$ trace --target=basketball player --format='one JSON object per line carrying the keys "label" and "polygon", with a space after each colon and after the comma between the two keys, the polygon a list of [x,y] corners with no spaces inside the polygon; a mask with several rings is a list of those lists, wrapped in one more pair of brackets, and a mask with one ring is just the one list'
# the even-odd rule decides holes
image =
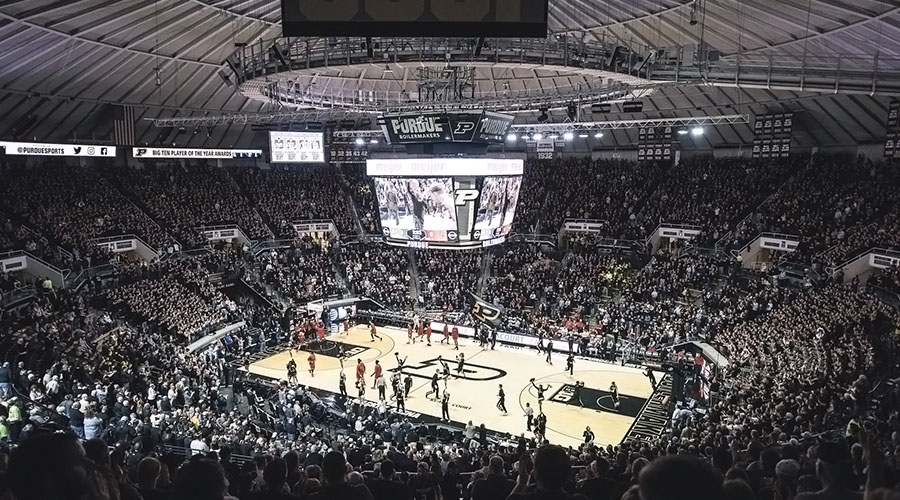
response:
{"label": "basketball player", "polygon": [[411,389],[413,384],[413,380],[410,374],[409,375],[408,373],[404,379],[404,394],[405,398],[409,398],[409,393]]}
{"label": "basketball player", "polygon": [[411,323],[409,324],[408,325],[408,340],[407,344],[415,343],[415,339],[413,335],[413,328],[414,328],[412,323]]}
{"label": "basketball player", "polygon": [[424,217],[427,205],[426,195],[417,179],[410,179],[406,185],[407,189],[412,206],[414,229],[419,230],[424,230]]}
{"label": "basketball player", "polygon": [[443,327],[443,339],[439,342],[442,344],[446,342],[450,343],[449,342],[450,335],[449,332],[449,328],[447,324],[445,323]]}
{"label": "basketball player", "polygon": [[286,366],[288,378],[289,385],[298,385],[297,369],[297,365],[291,354],[291,358]]}
{"label": "basketball player", "polygon": [[374,389],[376,386],[377,381],[382,375],[383,371],[379,360],[376,360],[375,363],[374,371],[372,375],[374,379],[372,388]]}
{"label": "basketball player", "polygon": [[358,358],[357,362],[356,373],[356,377],[357,381],[362,381],[364,386],[364,379],[366,371],[366,367],[362,360]]}
{"label": "basketball player", "polygon": [[443,395],[442,404],[442,419],[450,423],[449,408],[449,394],[446,390]]}
{"label": "basketball player", "polygon": [[456,357],[458,364],[456,371],[457,375],[457,378],[463,376],[464,366],[465,362],[465,358],[464,353],[460,352],[457,358]]}
{"label": "basketball player", "polygon": [[552,339],[548,339],[548,341],[545,348],[546,350],[546,362],[552,365],[552,362],[551,355],[553,351],[553,343]]}
{"label": "basketball player", "polygon": [[324,341],[325,333],[325,326],[323,322],[317,322],[316,326],[317,340],[320,346],[321,345],[322,345]]}
{"label": "basketball player", "polygon": [[508,414],[505,404],[505,393],[502,384],[499,384],[498,401],[496,405],[497,409],[503,412],[504,416]]}
{"label": "basketball player", "polygon": [[440,392],[438,383],[440,372],[440,370],[436,370],[431,380],[431,390],[426,393],[426,399],[431,394],[435,394],[435,399],[440,398]]}
{"label": "basketball player", "polygon": [[448,365],[444,359],[440,355],[438,359],[441,364],[443,369],[442,376],[444,383],[444,390],[447,390],[448,381],[450,376],[450,370]]}
{"label": "basketball player", "polygon": [[527,431],[531,433],[534,419],[534,413],[533,408],[529,405],[531,404],[526,402],[525,409],[525,414],[527,427]]}
{"label": "basketball player", "polygon": [[364,398],[366,390],[366,385],[364,380],[363,379],[359,379],[356,383],[357,388],[358,392],[358,398],[360,399]]}
{"label": "basketball player", "polygon": [[542,412],[542,403],[544,399],[544,392],[550,388],[550,385],[545,386],[541,385],[535,383],[535,379],[533,378],[529,380],[531,384],[537,391],[537,395],[539,408],[539,412]]}
{"label": "basketball player", "polygon": [[346,387],[346,377],[345,373],[342,371],[340,372],[339,381],[339,386],[340,394],[345,398],[349,397],[348,396],[348,395]]}
{"label": "basketball player", "polygon": [[314,377],[314,373],[316,364],[316,357],[314,352],[310,352],[310,354],[307,359],[309,366],[309,372],[312,377]]}
{"label": "basketball player", "polygon": [[458,350],[458,342],[459,334],[458,327],[454,326],[451,333],[452,335],[455,350]]}
{"label": "basketball player", "polygon": [[573,375],[574,359],[574,355],[571,351],[567,357],[566,364],[567,362],[567,368],[566,368],[570,375],[571,376]]}
{"label": "basketball player", "polygon": [[577,400],[581,408],[585,407],[584,406],[582,398],[582,390],[584,387],[584,382],[580,381],[576,381],[574,388],[573,395],[573,400]]}
{"label": "basketball player", "polygon": [[614,408],[618,411],[620,404],[620,400],[617,386],[614,380],[611,385],[609,390],[611,394],[613,400]]}
{"label": "basketball player", "polygon": [[374,323],[370,321],[369,323],[371,342],[375,342],[376,337],[379,341],[383,339],[382,338],[377,332]]}
{"label": "basketball player", "polygon": [[595,437],[594,433],[591,430],[589,426],[586,426],[586,428],[583,434],[585,444],[589,444],[593,442]]}
{"label": "basketball player", "polygon": [[425,326],[425,333],[427,342],[427,346],[431,346],[431,339],[430,341],[432,330],[430,324],[429,324]]}
{"label": "basketball player", "polygon": [[402,374],[405,363],[406,363],[407,357],[404,357],[402,360],[400,357],[399,352],[395,351],[395,358],[397,362],[398,368],[397,367],[398,372]]}
{"label": "basketball player", "polygon": [[397,410],[400,411],[405,411],[405,407],[404,394],[401,390],[401,392],[398,392],[396,400]]}

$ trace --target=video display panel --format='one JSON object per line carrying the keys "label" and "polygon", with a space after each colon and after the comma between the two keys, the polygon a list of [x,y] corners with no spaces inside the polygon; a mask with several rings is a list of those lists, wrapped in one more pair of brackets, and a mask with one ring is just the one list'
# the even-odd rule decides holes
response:
{"label": "video display panel", "polygon": [[390,242],[438,242],[463,247],[487,245],[508,234],[515,217],[522,177],[522,160],[475,158],[471,159],[434,159],[368,160],[367,171],[373,179],[383,236]]}
{"label": "video display panel", "polygon": [[511,225],[514,219],[518,201],[522,178],[518,176],[510,176],[508,177],[488,177],[484,178],[479,198],[479,206],[474,226],[475,230],[489,230]]}
{"label": "video display panel", "polygon": [[323,132],[292,132],[270,131],[270,150],[272,163],[325,163]]}

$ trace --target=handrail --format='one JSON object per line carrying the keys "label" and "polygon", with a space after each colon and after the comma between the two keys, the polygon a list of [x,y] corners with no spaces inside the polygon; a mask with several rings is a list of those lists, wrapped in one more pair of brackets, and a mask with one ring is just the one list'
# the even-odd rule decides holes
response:
{"label": "handrail", "polygon": [[863,251],[848,259],[836,266],[826,267],[826,271],[830,275],[834,275],[837,271],[842,270],[854,262],[870,254],[875,253],[896,258],[900,258],[900,251],[887,249],[878,247],[871,247],[867,250]]}

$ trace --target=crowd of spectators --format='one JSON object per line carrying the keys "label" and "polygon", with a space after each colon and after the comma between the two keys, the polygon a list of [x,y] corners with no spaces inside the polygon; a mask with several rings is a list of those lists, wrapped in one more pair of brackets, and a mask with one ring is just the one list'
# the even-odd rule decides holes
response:
{"label": "crowd of spectators", "polygon": [[109,290],[107,297],[112,306],[124,306],[131,312],[140,316],[146,323],[154,325],[164,332],[177,337],[190,337],[202,329],[215,325],[227,318],[229,309],[233,309],[234,305],[209,282],[208,273],[195,259],[184,257],[148,265],[136,265],[118,275],[119,285]]}
{"label": "crowd of spectators", "polygon": [[[28,236],[16,230],[16,240],[37,251],[43,248],[42,255],[51,254],[47,250],[48,244],[63,247],[70,253],[61,264],[65,268],[91,267],[108,256],[92,241],[97,237],[126,234],[136,234],[154,248],[164,247],[172,241],[165,231],[136,206],[130,202],[102,176],[97,169],[59,164],[49,163],[31,167],[8,167],[3,174],[4,181],[0,186],[0,207],[10,216],[16,216],[44,238]],[[53,262],[60,264],[59,258],[54,258]]]}
{"label": "crowd of spectators", "polygon": [[366,168],[364,164],[346,164],[341,167],[344,176],[348,183],[349,194],[355,205],[358,217],[363,229],[366,234],[378,234],[379,230],[379,211],[371,180],[366,173]]}
{"label": "crowd of spectators", "polygon": [[232,169],[235,178],[248,194],[254,205],[280,238],[293,238],[296,234],[292,224],[309,220],[324,219],[332,219],[341,234],[353,234],[357,233],[351,210],[344,191],[344,184],[339,171],[334,167],[327,166],[301,167],[292,165],[288,167],[274,167],[270,170],[262,170],[255,168]]}
{"label": "crowd of spectators", "polygon": [[737,247],[764,231],[801,236],[801,254],[807,261],[819,255],[830,265],[878,244],[891,245],[897,238],[889,231],[897,226],[897,217],[886,213],[894,210],[900,200],[900,176],[892,166],[874,164],[844,157],[818,157],[804,165],[792,165],[795,171],[792,179],[737,228],[732,246]]}
{"label": "crowd of spectators", "polygon": [[395,311],[406,311],[413,308],[410,286],[409,249],[386,246],[379,244],[361,244],[342,246],[337,255],[340,268],[346,278],[349,289],[358,296],[368,297]]}
{"label": "crowd of spectators", "polygon": [[661,222],[699,225],[703,230],[696,242],[712,245],[735,228],[735,224],[780,187],[792,175],[797,160],[749,159],[716,159],[701,157],[684,160],[669,170],[665,178],[639,214],[638,220],[645,236]]}
{"label": "crowd of spectators", "polygon": [[478,282],[482,274],[482,258],[483,252],[479,250],[465,251],[443,250],[416,250],[415,255],[418,274],[418,283],[419,303],[426,309],[432,310],[439,309],[450,311],[465,311],[467,307],[467,294],[478,292]]}
{"label": "crowd of spectators", "polygon": [[484,299],[503,306],[512,311],[519,311],[536,308],[544,298],[544,289],[553,285],[555,276],[561,265],[538,245],[525,244],[503,246],[492,252],[490,273],[483,292]]}
{"label": "crowd of spectators", "polygon": [[202,245],[206,240],[199,227],[221,224],[237,224],[250,239],[268,238],[269,232],[263,221],[225,169],[207,166],[152,165],[148,164],[138,168],[124,168],[106,169],[105,174],[125,193],[135,197],[139,205],[164,226],[169,228],[182,244],[191,247]]}
{"label": "crowd of spectators", "polygon": [[256,262],[262,282],[273,287],[278,294],[293,306],[304,306],[309,302],[339,295],[343,288],[337,278],[331,247],[321,242],[308,238],[295,242],[290,248],[266,250],[256,257]]}

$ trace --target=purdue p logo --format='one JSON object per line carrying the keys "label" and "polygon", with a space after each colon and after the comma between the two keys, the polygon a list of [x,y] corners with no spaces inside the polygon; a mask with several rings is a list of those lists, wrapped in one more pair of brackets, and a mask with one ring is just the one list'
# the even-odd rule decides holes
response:
{"label": "purdue p logo", "polygon": [[488,304],[478,300],[477,300],[472,304],[471,313],[476,319],[486,323],[493,323],[499,319],[501,312],[498,308],[493,307]]}

